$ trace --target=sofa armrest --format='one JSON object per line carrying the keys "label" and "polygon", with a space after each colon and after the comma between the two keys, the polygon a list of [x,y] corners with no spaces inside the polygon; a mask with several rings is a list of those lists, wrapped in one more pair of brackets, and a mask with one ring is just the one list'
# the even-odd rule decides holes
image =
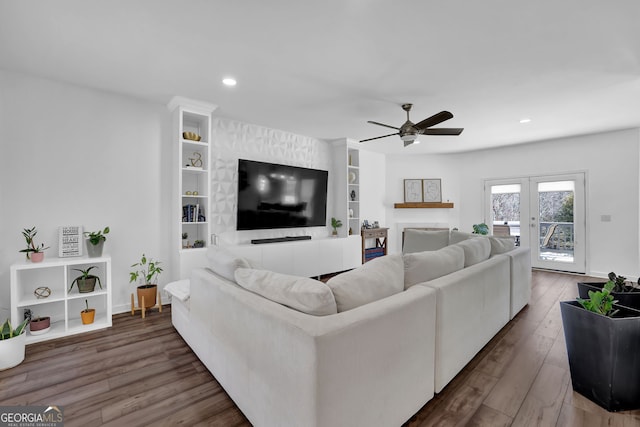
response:
{"label": "sofa armrest", "polygon": [[511,289],[510,312],[510,319],[513,319],[518,312],[529,303],[531,292],[532,273],[531,262],[531,250],[527,247],[519,247],[511,251],[507,252],[501,255],[509,258],[510,266],[510,279]]}
{"label": "sofa armrest", "polygon": [[419,285],[433,288],[437,292],[435,392],[440,392],[455,376],[509,320],[510,285],[509,262],[506,257],[494,257],[485,261]]}
{"label": "sofa armrest", "polygon": [[433,395],[435,324],[435,291],[424,287],[409,290],[355,309],[329,316],[312,316],[295,311],[247,291],[205,270],[195,270],[191,279],[191,322],[202,322],[208,347],[203,361],[252,423],[256,425],[328,426],[337,425],[400,425],[421,408]]}

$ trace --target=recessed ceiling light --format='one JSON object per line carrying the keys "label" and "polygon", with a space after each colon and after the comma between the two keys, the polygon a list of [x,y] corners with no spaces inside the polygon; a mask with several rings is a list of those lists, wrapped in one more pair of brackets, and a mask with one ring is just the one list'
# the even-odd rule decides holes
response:
{"label": "recessed ceiling light", "polygon": [[523,124],[531,122],[531,119],[530,118],[524,118],[519,121],[522,125]]}
{"label": "recessed ceiling light", "polygon": [[234,86],[238,83],[237,82],[234,78],[229,77],[222,79],[223,84],[227,86]]}

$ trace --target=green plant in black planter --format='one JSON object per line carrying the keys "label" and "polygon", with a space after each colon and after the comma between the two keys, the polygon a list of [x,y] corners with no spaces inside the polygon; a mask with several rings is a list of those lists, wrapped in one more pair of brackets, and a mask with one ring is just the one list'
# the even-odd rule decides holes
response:
{"label": "green plant in black planter", "polygon": [[[640,287],[636,286],[631,282],[627,282],[625,277],[616,275],[617,274],[611,271],[608,275],[609,280],[614,284],[611,294],[618,304],[623,306],[640,309]],[[605,282],[578,282],[577,284],[579,296],[583,299],[588,298],[588,293],[590,290],[597,291],[601,291],[605,285]]]}
{"label": "green plant in black planter", "polygon": [[106,239],[105,235],[110,232],[110,228],[107,225],[103,230],[99,230],[94,232],[85,232],[83,233],[87,239],[87,250],[89,257],[100,257],[102,254],[103,246]]}
{"label": "green plant in black planter", "polygon": [[97,266],[92,266],[85,270],[79,269],[72,269],[81,273],[81,275],[77,277],[72,281],[69,291],[70,292],[76,283],[80,293],[94,292],[96,281],[102,290],[100,278],[90,273],[91,269],[98,268]]}
{"label": "green plant in black planter", "polygon": [[610,280],[603,285],[602,290],[588,290],[588,298],[578,298],[574,301],[560,301],[561,313],[573,389],[609,411],[631,410],[640,408],[640,373],[637,356],[640,352],[640,311],[618,304],[612,292],[616,285],[615,280]]}

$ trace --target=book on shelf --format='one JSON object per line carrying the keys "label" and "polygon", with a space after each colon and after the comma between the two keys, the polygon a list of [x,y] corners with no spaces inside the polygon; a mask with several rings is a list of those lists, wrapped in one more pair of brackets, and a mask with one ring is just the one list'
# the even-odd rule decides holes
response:
{"label": "book on shelf", "polygon": [[206,222],[205,212],[203,207],[198,204],[188,204],[183,206],[182,218],[182,222]]}

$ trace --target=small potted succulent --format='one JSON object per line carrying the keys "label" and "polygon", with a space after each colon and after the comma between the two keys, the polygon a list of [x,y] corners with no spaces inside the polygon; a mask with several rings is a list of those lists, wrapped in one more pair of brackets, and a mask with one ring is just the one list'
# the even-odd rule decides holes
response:
{"label": "small potted succulent", "polygon": [[188,248],[188,234],[187,232],[183,232],[182,235],[182,247],[184,248]]}
{"label": "small potted succulent", "polygon": [[29,321],[29,318],[25,318],[24,320],[17,328],[13,329],[9,320],[7,319],[0,327],[0,370],[8,369],[18,365],[24,360],[25,354],[25,336],[26,326]]}
{"label": "small potted succulent", "polygon": [[86,308],[85,309],[81,311],[81,320],[83,325],[91,324],[94,322],[95,316],[95,309],[91,308],[91,310],[88,305],[88,300],[85,299]]}
{"label": "small potted succulent", "polygon": [[101,282],[99,277],[90,273],[91,269],[98,268],[97,266],[92,266],[85,270],[79,269],[72,269],[81,273],[81,275],[75,278],[72,282],[69,288],[69,293],[76,283],[79,293],[86,293],[93,292],[95,288],[96,281],[102,290]]}
{"label": "small potted succulent", "polygon": [[109,233],[110,229],[107,225],[103,230],[99,230],[94,232],[84,232],[83,234],[85,235],[87,244],[87,252],[89,257],[98,257],[102,256],[103,247],[106,240],[106,236],[105,235]]}
{"label": "small potted succulent", "polygon": [[140,261],[130,266],[137,269],[130,273],[130,283],[141,280],[143,283],[137,287],[138,306],[142,308],[142,302],[144,298],[144,307],[147,308],[152,307],[156,305],[157,289],[157,278],[163,270],[160,261],[155,261],[151,258],[148,258],[143,254]]}
{"label": "small potted succulent", "polygon": [[333,229],[332,234],[333,237],[337,237],[338,235],[338,228],[342,227],[342,223],[341,220],[337,219],[334,217],[332,217],[331,220],[331,225]]}
{"label": "small potted succulent", "polygon": [[31,260],[34,263],[43,261],[44,256],[44,251],[50,247],[45,247],[44,243],[37,245],[35,244],[34,239],[37,233],[36,227],[35,226],[30,229],[23,229],[22,234],[26,241],[27,247],[28,248],[18,251],[22,253],[26,253],[26,258]]}
{"label": "small potted succulent", "polygon": [[31,316],[31,320],[29,322],[29,330],[32,335],[38,335],[43,334],[49,331],[50,327],[50,316],[45,316],[41,317],[36,315],[35,317]]}

